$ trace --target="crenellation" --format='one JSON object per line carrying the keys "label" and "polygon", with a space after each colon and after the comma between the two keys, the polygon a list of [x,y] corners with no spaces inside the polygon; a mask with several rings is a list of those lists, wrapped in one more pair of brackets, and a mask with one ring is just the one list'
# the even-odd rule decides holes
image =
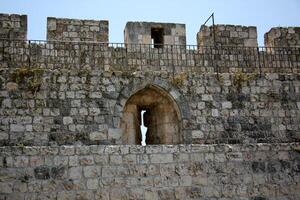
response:
{"label": "crenellation", "polygon": [[109,40],[108,35],[109,29],[107,20],[95,21],[97,20],[87,20],[69,19],[59,18],[47,17],[47,40],[68,41],[81,41],[100,42],[107,43]]}
{"label": "crenellation", "polygon": [[273,27],[275,28],[271,28],[271,29],[269,32],[265,33],[264,37],[265,41],[264,42],[266,47],[288,47],[299,48],[300,46],[300,27]]}
{"label": "crenellation", "polygon": [[0,14],[0,38],[13,39],[22,40],[26,40],[27,38],[27,15],[22,15],[14,14],[8,15],[10,14]]}
{"label": "crenellation", "polygon": [[250,47],[256,47],[258,46],[257,39],[257,31],[256,27],[252,26],[247,26],[249,27],[244,26],[226,25],[218,25],[220,24],[213,26],[201,26],[200,30],[197,34],[197,42],[198,46],[227,46]]}
{"label": "crenellation", "polygon": [[166,45],[186,45],[186,37],[185,24],[162,23],[148,22],[127,22],[124,32],[124,43],[129,44],[154,44],[153,36],[154,37],[156,37],[154,33],[152,33],[156,30],[161,30],[161,33],[157,33],[158,35],[161,34],[161,39],[158,39],[157,44],[161,45],[165,44]]}

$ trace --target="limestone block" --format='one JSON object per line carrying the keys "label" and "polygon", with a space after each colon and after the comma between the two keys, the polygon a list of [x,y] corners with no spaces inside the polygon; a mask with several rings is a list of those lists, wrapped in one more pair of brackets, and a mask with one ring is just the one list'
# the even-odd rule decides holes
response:
{"label": "limestone block", "polygon": [[25,130],[25,126],[23,125],[15,124],[11,124],[10,127],[10,131],[15,132],[24,132]]}
{"label": "limestone block", "polygon": [[171,45],[175,43],[174,38],[173,36],[164,36],[164,44],[168,44]]}
{"label": "limestone block", "polygon": [[7,90],[10,91],[14,91],[18,89],[18,84],[14,82],[8,82],[6,85]]}
{"label": "limestone block", "polygon": [[248,38],[249,37],[249,33],[247,32],[239,32],[238,35],[240,38]]}
{"label": "limestone block", "polygon": [[151,35],[143,35],[142,38],[142,43],[145,44],[151,44]]}
{"label": "limestone block", "polygon": [[212,116],[215,117],[219,117],[219,110],[217,109],[212,109]]}
{"label": "limestone block", "polygon": [[73,123],[73,118],[71,117],[63,117],[63,123],[64,125],[68,125]]}
{"label": "limestone block", "polygon": [[107,133],[104,131],[94,131],[96,132],[91,132],[89,135],[90,140],[95,141],[106,140],[107,138]]}
{"label": "limestone block", "polygon": [[86,156],[79,156],[78,158],[80,166],[81,165],[93,165],[94,163],[94,159],[92,155],[88,155]]}
{"label": "limestone block", "polygon": [[157,191],[148,189],[145,191],[145,200],[148,200],[159,199],[159,197]]}
{"label": "limestone block", "polygon": [[256,39],[245,39],[244,44],[245,47],[257,47],[258,46],[257,41]]}
{"label": "limestone block", "polygon": [[0,134],[0,140],[7,140],[9,137],[8,133],[4,132],[1,131]]}
{"label": "limestone block", "polygon": [[70,167],[69,170],[69,178],[74,179],[81,179],[82,177],[82,167]]}
{"label": "limestone block", "polygon": [[205,109],[205,102],[198,102],[197,107],[199,110]]}
{"label": "limestone block", "polygon": [[204,133],[200,130],[195,130],[193,131],[192,132],[192,138],[195,139],[204,139]]}
{"label": "limestone block", "polygon": [[5,183],[0,182],[0,193],[4,194],[8,194],[13,192],[12,188],[13,190],[13,184],[8,182],[3,182]]}
{"label": "limestone block", "polygon": [[99,185],[98,187],[98,179],[94,179],[96,178],[92,179],[87,179],[87,188],[93,190],[94,190],[98,189]]}
{"label": "limestone block", "polygon": [[119,140],[121,138],[123,131],[122,129],[110,128],[108,130],[108,140],[115,139],[115,140]]}
{"label": "limestone block", "polygon": [[69,156],[69,166],[78,166],[79,165],[78,156],[74,155],[76,156]]}
{"label": "limestone block", "polygon": [[61,146],[59,149],[60,154],[63,155],[74,155],[75,153],[75,147],[73,146]]}
{"label": "limestone block", "polygon": [[47,23],[47,29],[48,31],[52,31],[56,30],[56,19],[52,18],[48,18]]}
{"label": "limestone block", "polygon": [[205,101],[212,101],[213,99],[212,95],[207,94],[203,94],[202,96],[202,100]]}
{"label": "limestone block", "polygon": [[300,102],[297,102],[297,106],[300,111]]}
{"label": "limestone block", "polygon": [[154,154],[150,155],[150,162],[153,163],[168,163],[173,162],[173,155],[171,154]]}
{"label": "limestone block", "polygon": [[232,107],[232,103],[229,101],[225,101],[227,102],[222,102],[222,109],[231,109]]}
{"label": "limestone block", "polygon": [[89,108],[89,113],[91,116],[95,116],[99,115],[101,111],[100,110],[100,109],[96,107],[91,107],[93,108]]}
{"label": "limestone block", "polygon": [[84,177],[89,178],[94,178],[100,175],[101,173],[100,168],[96,166],[85,166],[87,167],[83,167],[83,173]]}
{"label": "limestone block", "polygon": [[249,38],[252,39],[257,39],[257,31],[256,27],[249,27]]}

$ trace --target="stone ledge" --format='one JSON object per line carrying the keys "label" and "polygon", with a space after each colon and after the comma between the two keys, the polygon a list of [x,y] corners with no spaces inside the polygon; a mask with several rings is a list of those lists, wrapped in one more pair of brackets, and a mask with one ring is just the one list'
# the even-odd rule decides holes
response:
{"label": "stone ledge", "polygon": [[158,154],[181,153],[220,153],[241,152],[264,151],[290,151],[296,149],[300,146],[300,143],[258,143],[256,144],[211,144],[207,145],[199,144],[191,144],[183,145],[185,144],[173,145],[149,145],[145,146],[137,145],[100,145],[78,146],[74,145],[50,146],[26,146],[22,147],[14,146],[4,146],[0,147],[0,156],[19,155],[25,155],[29,156],[40,155],[76,155],[99,154],[118,154],[122,155],[129,154]]}

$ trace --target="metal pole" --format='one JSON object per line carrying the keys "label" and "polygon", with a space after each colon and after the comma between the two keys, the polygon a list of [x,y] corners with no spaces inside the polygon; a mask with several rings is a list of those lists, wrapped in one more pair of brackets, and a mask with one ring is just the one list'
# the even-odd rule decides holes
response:
{"label": "metal pole", "polygon": [[210,16],[212,16],[213,30],[213,40],[214,46],[216,46],[215,39],[215,26],[214,17],[214,13],[212,13],[212,15]]}

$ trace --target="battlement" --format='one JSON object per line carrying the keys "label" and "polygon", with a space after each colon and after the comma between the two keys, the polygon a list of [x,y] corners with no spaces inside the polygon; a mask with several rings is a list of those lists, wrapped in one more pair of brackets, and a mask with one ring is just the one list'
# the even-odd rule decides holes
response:
{"label": "battlement", "polygon": [[258,46],[257,39],[257,31],[256,27],[252,26],[247,27],[245,26],[223,25],[216,25],[214,26],[201,26],[200,30],[197,35],[197,44],[200,46],[228,46],[251,47],[256,47]]}
{"label": "battlement", "polygon": [[156,47],[163,47],[163,45],[186,45],[186,35],[185,24],[166,23],[144,22],[127,22],[124,32],[124,43],[133,44],[152,44]]}
{"label": "battlement", "polygon": [[264,35],[265,41],[265,46],[268,47],[300,47],[300,27],[277,27],[275,28],[271,28],[271,30]]}
{"label": "battlement", "polygon": [[11,14],[12,15],[6,14],[0,14],[0,38],[15,39],[26,40],[27,38],[27,15],[23,15]]}
{"label": "battlement", "polygon": [[108,36],[109,28],[107,20],[95,21],[97,20],[85,20],[69,19],[59,18],[47,17],[47,40],[71,41],[84,41],[101,42],[106,43],[109,41]]}
{"label": "battlement", "polygon": [[[108,43],[109,39],[109,22],[106,20],[94,20],[72,19],[49,17],[47,19],[47,40],[64,41],[71,41],[94,42]],[[154,47],[163,47],[163,45],[186,45],[186,31],[185,24],[173,23],[143,22],[127,22],[124,31],[124,43],[129,44],[148,44]],[[257,36],[257,30],[255,26],[225,25],[219,24],[214,26],[202,26],[197,34],[197,46],[213,46],[222,47],[226,46],[247,47],[258,47]],[[275,27],[265,34],[265,47],[300,47],[300,27]],[[0,38],[27,40],[27,16],[14,14],[10,15],[6,14],[0,14]]]}

